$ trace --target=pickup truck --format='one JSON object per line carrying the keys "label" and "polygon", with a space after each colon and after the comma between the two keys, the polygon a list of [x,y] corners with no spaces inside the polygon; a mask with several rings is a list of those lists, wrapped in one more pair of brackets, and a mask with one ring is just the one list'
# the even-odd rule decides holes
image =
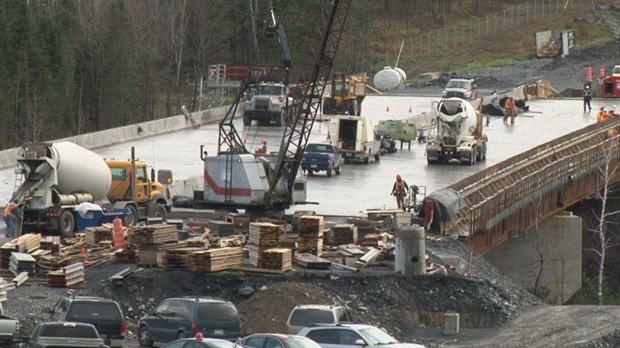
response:
{"label": "pickup truck", "polygon": [[55,348],[59,347],[68,348],[111,348],[104,344],[104,340],[100,337],[96,329],[92,324],[72,322],[44,322],[37,325],[27,343],[26,348]]}
{"label": "pickup truck", "polygon": [[18,320],[8,316],[4,314],[1,302],[0,304],[0,347],[13,347],[22,341],[20,331],[20,325]]}
{"label": "pickup truck", "polygon": [[325,171],[328,177],[331,177],[333,172],[340,174],[342,170],[343,157],[335,145],[326,143],[309,143],[306,147],[301,165],[302,169],[311,175],[315,172],[321,171]]}

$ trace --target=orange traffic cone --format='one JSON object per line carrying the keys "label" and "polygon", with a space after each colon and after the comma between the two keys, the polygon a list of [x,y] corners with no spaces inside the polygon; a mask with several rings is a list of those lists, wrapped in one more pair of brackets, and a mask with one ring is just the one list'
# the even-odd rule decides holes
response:
{"label": "orange traffic cone", "polygon": [[81,251],[81,255],[82,257],[86,257],[87,256],[87,252],[85,247],[82,247]]}

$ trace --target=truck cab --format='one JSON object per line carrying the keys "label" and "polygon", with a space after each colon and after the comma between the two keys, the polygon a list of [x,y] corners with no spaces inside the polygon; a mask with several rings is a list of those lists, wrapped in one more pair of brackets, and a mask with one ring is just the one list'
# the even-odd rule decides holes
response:
{"label": "truck cab", "polygon": [[155,180],[154,175],[154,170],[149,177],[147,162],[135,161],[135,189],[132,191],[132,161],[128,160],[109,159],[106,163],[110,169],[112,176],[112,183],[107,196],[108,200],[116,207],[121,208],[129,208],[132,216],[127,217],[125,223],[127,225],[135,224],[140,217],[149,216],[159,217],[165,220],[171,209],[171,204],[168,192],[163,183],[168,184],[172,182],[172,178],[167,171],[160,171],[159,180]]}
{"label": "truck cab", "polygon": [[244,108],[243,123],[246,126],[250,126],[253,120],[265,123],[274,122],[276,126],[281,126],[285,124],[287,116],[286,109],[290,103],[289,96],[289,87],[282,83],[272,82],[261,82],[251,86]]}

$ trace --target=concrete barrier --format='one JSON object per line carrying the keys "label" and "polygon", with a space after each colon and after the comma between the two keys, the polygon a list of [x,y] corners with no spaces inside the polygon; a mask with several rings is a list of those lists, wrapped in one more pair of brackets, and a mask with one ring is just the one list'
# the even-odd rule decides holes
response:
{"label": "concrete barrier", "polygon": [[[177,131],[192,128],[192,122],[183,115],[178,115],[156,120],[150,121],[84,134],[68,137],[47,142],[70,141],[88,149],[95,149],[133,140]],[[201,125],[217,122],[224,118],[231,106],[225,106],[192,113],[192,118]],[[0,169],[12,167],[16,165],[16,157],[21,147],[18,147],[0,151]],[[244,108],[238,108],[239,111]]]}

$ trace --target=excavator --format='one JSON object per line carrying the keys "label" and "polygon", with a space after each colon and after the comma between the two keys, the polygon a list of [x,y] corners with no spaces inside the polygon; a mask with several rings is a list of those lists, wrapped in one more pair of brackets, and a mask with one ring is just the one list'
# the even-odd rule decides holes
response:
{"label": "excavator", "polygon": [[218,149],[216,155],[209,155],[201,145],[200,157],[204,164],[204,190],[194,192],[194,209],[226,208],[231,209],[244,209],[247,214],[281,214],[292,205],[305,203],[306,184],[303,173],[300,169],[303,154],[319,109],[322,91],[319,81],[326,79],[330,74],[349,11],[352,0],[320,0],[310,33],[312,40],[302,41],[315,43],[302,48],[299,52],[306,52],[297,72],[299,79],[306,87],[286,110],[287,114],[280,146],[276,154],[256,154],[248,151],[233,122],[239,105],[252,81],[245,81],[236,99],[225,116],[219,124]]}

